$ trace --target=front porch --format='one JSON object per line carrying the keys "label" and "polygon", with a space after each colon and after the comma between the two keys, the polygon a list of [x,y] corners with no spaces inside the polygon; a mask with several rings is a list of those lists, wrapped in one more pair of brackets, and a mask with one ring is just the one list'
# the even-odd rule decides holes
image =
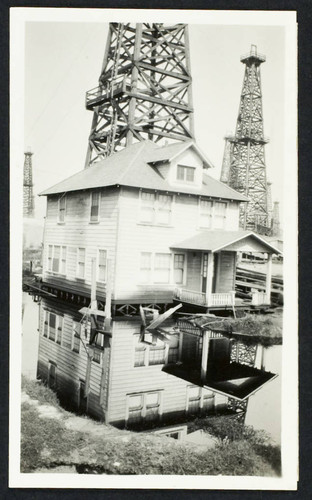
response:
{"label": "front porch", "polygon": [[[183,252],[186,266],[183,282],[178,283],[174,291],[174,300],[208,310],[217,310],[224,309],[269,307],[271,303],[272,271],[272,254],[281,253],[261,237],[251,232],[243,231],[228,232],[212,231],[205,231],[172,247],[178,255]],[[244,252],[257,253],[261,252],[266,257],[266,272],[264,281],[260,283],[246,283],[250,293],[248,297],[242,298],[235,291],[237,261],[238,254]]]}
{"label": "front porch", "polygon": [[174,291],[174,300],[176,300],[187,304],[199,306],[209,309],[222,309],[226,308],[230,309],[251,306],[251,307],[266,306],[270,306],[270,301],[269,297],[265,292],[259,291],[253,291],[251,300],[249,299],[244,299],[234,296],[236,295],[235,291],[219,293],[211,293],[208,297],[205,292],[200,292],[183,288],[176,288]]}

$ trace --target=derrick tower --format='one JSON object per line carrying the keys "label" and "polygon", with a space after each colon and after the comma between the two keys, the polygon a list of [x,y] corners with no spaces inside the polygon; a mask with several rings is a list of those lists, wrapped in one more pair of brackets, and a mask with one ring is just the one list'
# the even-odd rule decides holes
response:
{"label": "derrick tower", "polygon": [[23,217],[32,217],[34,214],[34,204],[33,189],[32,166],[32,157],[33,153],[29,150],[24,153],[25,157],[24,159],[23,182]]}
{"label": "derrick tower", "polygon": [[135,24],[125,23],[110,23],[106,48],[98,87],[87,92],[86,97],[86,108],[94,112],[85,166],[87,167],[134,142],[149,139],[160,144],[166,142],[184,141],[193,137],[193,116],[189,52],[188,27],[184,24],[173,25],[140,23]]}
{"label": "derrick tower", "polygon": [[226,145],[222,168],[221,180],[237,191],[244,194],[249,198],[249,203],[241,203],[240,214],[240,225],[245,229],[250,229],[265,234],[269,233],[268,195],[267,186],[265,156],[264,146],[268,141],[263,134],[262,93],[261,88],[260,65],[266,60],[265,56],[257,53],[256,45],[251,45],[250,53],[242,56],[240,60],[245,66],[245,70],[237,120],[235,135],[226,137]]}

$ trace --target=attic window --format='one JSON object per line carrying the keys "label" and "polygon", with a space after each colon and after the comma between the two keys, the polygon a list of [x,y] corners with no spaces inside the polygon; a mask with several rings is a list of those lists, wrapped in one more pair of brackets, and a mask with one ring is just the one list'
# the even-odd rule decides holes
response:
{"label": "attic window", "polygon": [[178,165],[177,168],[177,180],[187,182],[194,182],[195,176],[195,168],[193,167]]}

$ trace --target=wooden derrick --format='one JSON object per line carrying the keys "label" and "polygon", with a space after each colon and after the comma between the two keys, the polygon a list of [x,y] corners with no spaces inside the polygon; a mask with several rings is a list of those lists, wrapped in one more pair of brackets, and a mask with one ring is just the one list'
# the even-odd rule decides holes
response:
{"label": "wooden derrick", "polygon": [[188,27],[184,24],[167,25],[158,23],[153,24],[145,23],[110,23],[106,49],[98,87],[86,92],[86,108],[94,112],[85,166],[87,167],[134,142],[148,139],[161,144],[170,141],[184,141],[193,138],[193,113],[191,89],[191,78],[189,56]]}

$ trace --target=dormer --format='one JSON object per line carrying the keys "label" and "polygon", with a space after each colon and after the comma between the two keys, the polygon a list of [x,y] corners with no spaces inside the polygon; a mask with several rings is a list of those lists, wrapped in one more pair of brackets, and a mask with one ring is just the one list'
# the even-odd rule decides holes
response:
{"label": "dormer", "polygon": [[153,151],[148,163],[156,169],[160,174],[170,185],[183,188],[187,186],[188,189],[197,189],[202,186],[203,178],[203,173],[209,168],[213,166],[209,160],[202,153],[194,141],[188,141],[181,143],[177,143],[162,147]]}

